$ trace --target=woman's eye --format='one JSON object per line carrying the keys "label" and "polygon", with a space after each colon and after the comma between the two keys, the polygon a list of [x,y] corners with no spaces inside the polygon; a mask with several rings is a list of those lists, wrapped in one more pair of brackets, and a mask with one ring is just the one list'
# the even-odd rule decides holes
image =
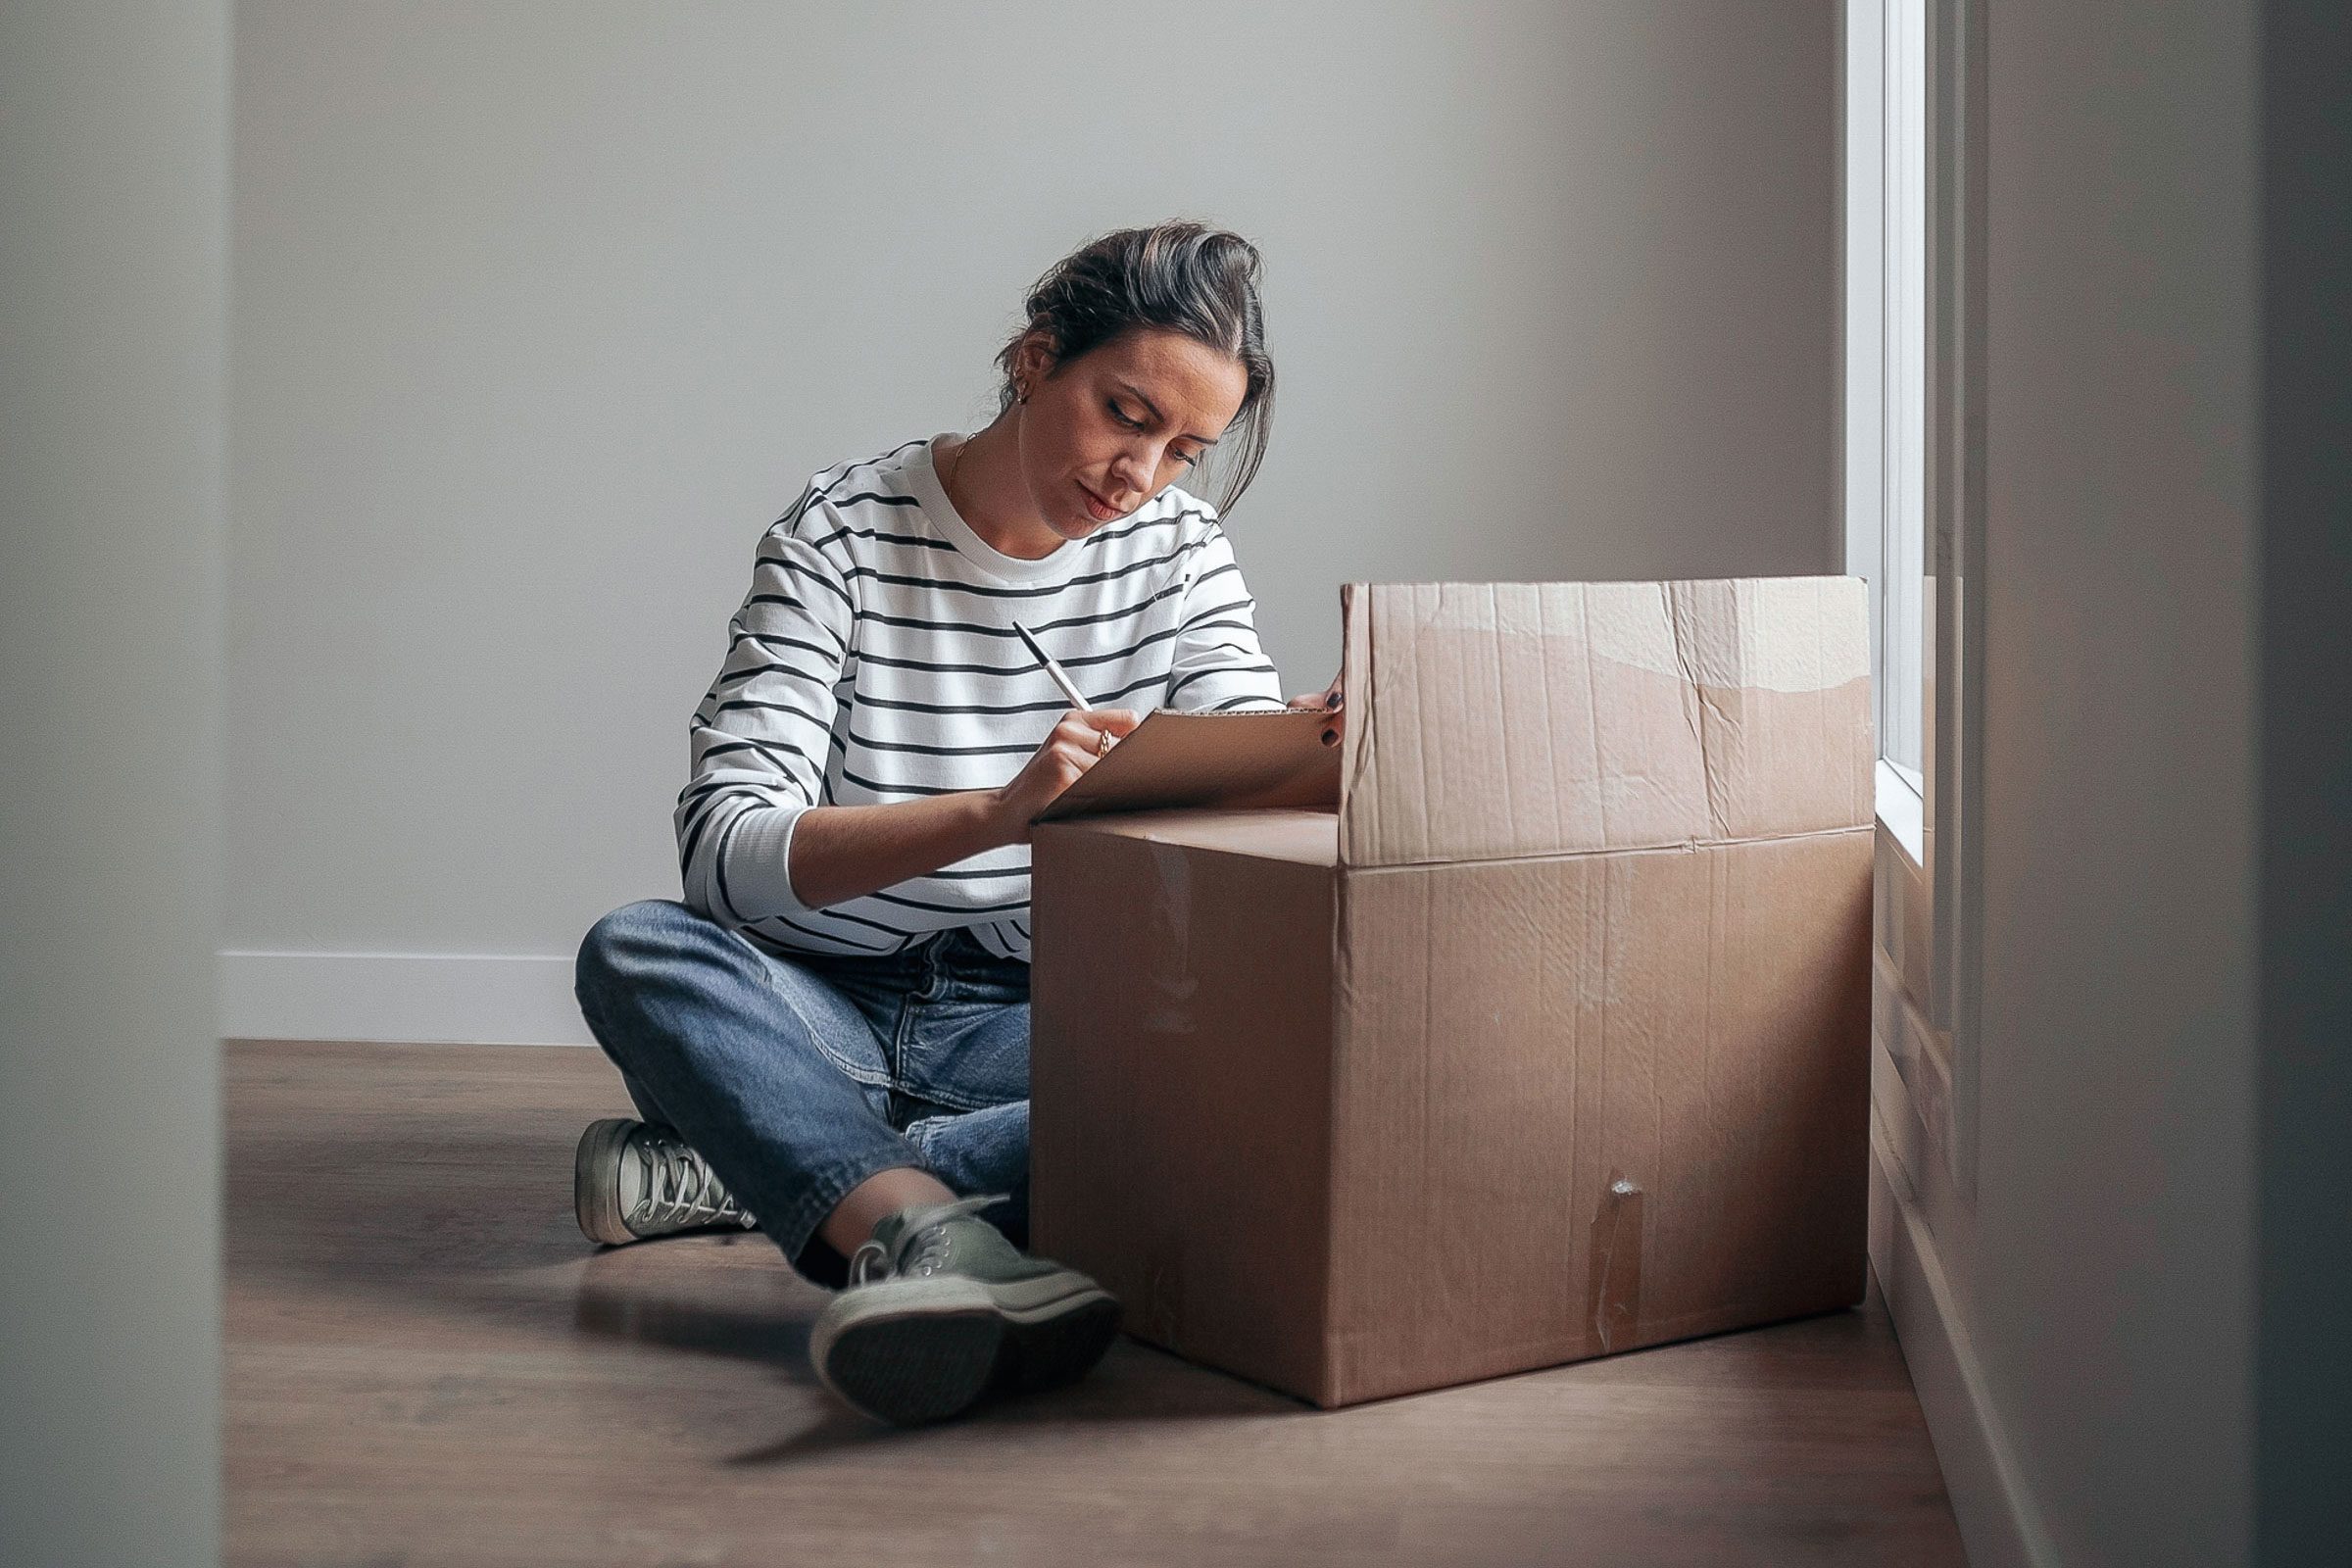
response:
{"label": "woman's eye", "polygon": [[[1105,408],[1117,422],[1129,429],[1140,431],[1146,428],[1145,423],[1141,420],[1130,417],[1121,406],[1115,401],[1106,401]],[[1166,454],[1187,468],[1198,464],[1200,454],[1179,454],[1172,451]]]}

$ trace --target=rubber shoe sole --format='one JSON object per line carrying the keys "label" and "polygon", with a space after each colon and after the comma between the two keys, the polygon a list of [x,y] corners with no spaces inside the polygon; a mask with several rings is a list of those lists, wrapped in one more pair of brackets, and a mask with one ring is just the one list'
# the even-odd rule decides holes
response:
{"label": "rubber shoe sole", "polygon": [[1004,1340],[989,1385],[997,1393],[1029,1394],[1059,1387],[1077,1381],[1101,1361],[1116,1338],[1123,1314],[1118,1300],[1099,1287],[1090,1287],[1088,1294],[1032,1322],[1016,1315],[1006,1317]]}
{"label": "rubber shoe sole", "polygon": [[1031,1393],[1074,1382],[1102,1359],[1117,1333],[1121,1311],[1115,1298],[1082,1275],[1067,1272],[993,1287],[966,1275],[892,1280],[852,1288],[830,1302],[811,1335],[810,1355],[821,1383],[858,1411],[875,1420],[902,1426],[923,1425],[958,1414],[991,1393]]}
{"label": "rubber shoe sole", "polygon": [[581,1232],[592,1241],[611,1246],[624,1245],[639,1239],[622,1220],[617,1188],[619,1155],[629,1134],[639,1123],[625,1118],[607,1118],[591,1124],[582,1135],[575,1152],[575,1215]]}

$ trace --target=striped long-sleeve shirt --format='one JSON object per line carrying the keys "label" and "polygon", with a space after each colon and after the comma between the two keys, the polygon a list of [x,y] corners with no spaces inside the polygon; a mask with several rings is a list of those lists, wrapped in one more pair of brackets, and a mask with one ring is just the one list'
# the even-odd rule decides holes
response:
{"label": "striped long-sleeve shirt", "polygon": [[812,908],[796,896],[786,869],[796,819],[811,806],[884,803],[1006,784],[1069,706],[1012,627],[1026,624],[1096,706],[1217,710],[1283,706],[1277,675],[1255,636],[1252,601],[1211,507],[1172,485],[1135,513],[1039,561],[1007,557],[983,542],[953,509],[932,466],[937,437],[821,472],[758,544],[750,590],[731,623],[722,668],[692,718],[691,774],[674,813],[685,902],[708,916],[780,951],[884,955],[937,930],[966,926],[988,951],[1024,960],[1029,955],[1029,849],[1008,845],[845,903]]}

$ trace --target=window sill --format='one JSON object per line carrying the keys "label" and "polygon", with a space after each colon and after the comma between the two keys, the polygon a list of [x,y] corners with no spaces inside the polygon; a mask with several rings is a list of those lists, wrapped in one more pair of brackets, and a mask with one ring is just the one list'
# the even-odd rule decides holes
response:
{"label": "window sill", "polygon": [[1920,788],[1898,767],[1882,758],[1876,764],[1876,810],[1879,823],[1905,853],[1915,870],[1925,869],[1924,801]]}

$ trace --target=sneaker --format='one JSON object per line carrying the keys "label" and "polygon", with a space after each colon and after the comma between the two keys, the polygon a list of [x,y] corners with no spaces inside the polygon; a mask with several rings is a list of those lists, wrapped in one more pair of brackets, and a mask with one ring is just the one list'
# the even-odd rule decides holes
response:
{"label": "sneaker", "polygon": [[820,1381],[859,1412],[894,1425],[914,1425],[955,1416],[990,1393],[1026,1393],[1073,1382],[1099,1362],[1116,1336],[1121,1310],[1115,1298],[1079,1271],[1024,1254],[975,1212],[1000,1199],[978,1196],[944,1204],[911,1206],[886,1217],[850,1260],[850,1285],[830,1300],[813,1326],[809,1351]]}
{"label": "sneaker", "polygon": [[622,1118],[608,1118],[587,1127],[575,1152],[575,1215],[587,1238],[610,1246],[646,1238],[712,1228],[756,1228],[756,1217],[742,1208],[702,1157],[670,1128]]}

